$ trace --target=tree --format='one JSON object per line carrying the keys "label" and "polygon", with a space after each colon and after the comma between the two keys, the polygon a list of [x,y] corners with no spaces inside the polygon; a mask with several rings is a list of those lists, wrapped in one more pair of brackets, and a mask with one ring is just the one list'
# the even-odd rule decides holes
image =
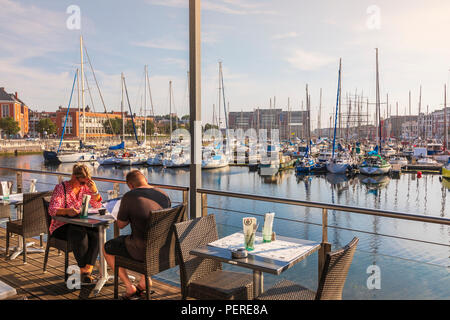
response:
{"label": "tree", "polygon": [[[114,130],[114,134],[121,134],[122,132],[122,119],[120,118],[114,118],[109,120],[111,120],[111,125],[108,120],[104,121],[103,124],[105,131],[108,134],[113,134],[113,132]],[[113,130],[111,128],[112,125]]]}
{"label": "tree", "polygon": [[190,119],[190,115],[186,115],[182,116],[181,120],[189,120]]}
{"label": "tree", "polygon": [[207,123],[204,127],[205,132],[206,131],[210,129],[217,129],[218,131],[219,127],[216,125],[215,125]]}
{"label": "tree", "polygon": [[0,121],[0,129],[2,129],[5,133],[9,135],[13,135],[17,134],[20,130],[20,128],[19,123],[12,118],[11,117],[7,117],[5,118],[1,118]]}
{"label": "tree", "polygon": [[44,132],[47,132],[48,135],[55,134],[57,129],[55,123],[48,118],[40,119],[37,125],[37,131],[42,134],[44,134]]}

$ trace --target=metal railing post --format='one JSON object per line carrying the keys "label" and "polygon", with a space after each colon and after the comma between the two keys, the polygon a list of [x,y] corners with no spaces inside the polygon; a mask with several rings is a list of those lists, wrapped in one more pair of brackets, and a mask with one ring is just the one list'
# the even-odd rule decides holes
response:
{"label": "metal railing post", "polygon": [[114,194],[114,198],[115,198],[119,197],[120,193],[120,187],[119,183],[114,183],[113,186]]}
{"label": "metal railing post", "polygon": [[205,193],[201,194],[201,209],[202,217],[206,217],[208,215],[207,208],[207,194],[203,194]]}
{"label": "metal railing post", "polygon": [[188,220],[189,206],[189,192],[187,190],[183,190],[185,191],[182,191],[182,199],[183,203],[185,206],[185,212],[184,221]]}
{"label": "metal railing post", "polygon": [[325,207],[322,210],[322,240],[318,255],[318,279],[320,284],[320,282],[321,277],[322,273],[325,263],[327,253],[331,252],[331,245],[328,241],[328,211]]}
{"label": "metal railing post", "polygon": [[22,193],[23,191],[23,173],[21,172],[16,172],[16,181],[17,189],[17,193]]}

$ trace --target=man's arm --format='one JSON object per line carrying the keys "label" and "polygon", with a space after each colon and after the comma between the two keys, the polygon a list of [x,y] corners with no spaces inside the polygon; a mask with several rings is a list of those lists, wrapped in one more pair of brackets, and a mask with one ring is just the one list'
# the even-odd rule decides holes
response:
{"label": "man's arm", "polygon": [[125,228],[129,223],[130,222],[129,219],[128,207],[127,203],[128,197],[126,193],[122,198],[117,216],[117,226],[121,229]]}
{"label": "man's arm", "polygon": [[129,223],[129,221],[125,221],[117,220],[117,227],[118,225],[119,229],[122,229],[126,227]]}

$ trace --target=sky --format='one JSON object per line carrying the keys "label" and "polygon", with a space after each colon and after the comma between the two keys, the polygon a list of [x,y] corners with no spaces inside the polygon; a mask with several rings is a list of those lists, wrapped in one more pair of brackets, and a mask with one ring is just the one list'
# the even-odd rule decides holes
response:
{"label": "sky", "polygon": [[[412,91],[412,113],[417,114],[419,106],[419,89],[422,85],[422,111],[441,109],[444,101],[444,86],[450,79],[450,42],[446,33],[450,28],[450,2],[446,0],[411,0],[381,1],[351,0],[344,1],[326,0],[311,1],[295,0],[202,0],[202,118],[204,123],[212,121],[213,104],[218,104],[218,62],[222,60],[226,101],[231,105],[229,111],[251,111],[258,107],[269,107],[270,98],[276,97],[276,107],[286,109],[289,97],[292,110],[301,110],[307,83],[311,94],[312,128],[317,126],[320,88],[323,90],[322,111],[322,127],[328,125],[336,104],[339,59],[342,58],[342,97],[344,102],[347,94],[361,94],[371,102],[369,115],[375,114],[375,48],[379,48],[381,101],[385,104],[388,93],[392,114],[396,114],[395,102],[399,102],[399,115],[408,112],[408,92]],[[0,0],[0,86],[12,93],[17,91],[20,97],[31,109],[51,111],[68,104],[75,70],[80,67],[79,36],[83,36],[108,111],[120,111],[121,90],[120,73],[124,73],[133,112],[141,115],[144,111],[144,65],[148,65],[153,105],[155,114],[167,114],[169,110],[169,81],[173,81],[174,99],[173,110],[181,116],[189,113],[187,83],[188,61],[188,0],[132,0],[128,1],[106,0],[85,1],[65,0]],[[104,110],[85,55],[85,70],[96,112]],[[73,20],[73,11],[66,12],[72,4],[80,8],[80,29],[67,28]],[[87,90],[85,96],[87,105],[93,105]]]}

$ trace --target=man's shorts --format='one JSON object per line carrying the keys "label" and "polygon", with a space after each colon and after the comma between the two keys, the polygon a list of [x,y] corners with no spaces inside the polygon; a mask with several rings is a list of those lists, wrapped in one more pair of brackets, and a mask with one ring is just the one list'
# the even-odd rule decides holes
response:
{"label": "man's shorts", "polygon": [[133,259],[128,252],[126,248],[125,242],[125,238],[128,236],[123,235],[116,238],[110,240],[106,242],[104,246],[105,250],[106,253],[111,255],[124,257],[129,259]]}

